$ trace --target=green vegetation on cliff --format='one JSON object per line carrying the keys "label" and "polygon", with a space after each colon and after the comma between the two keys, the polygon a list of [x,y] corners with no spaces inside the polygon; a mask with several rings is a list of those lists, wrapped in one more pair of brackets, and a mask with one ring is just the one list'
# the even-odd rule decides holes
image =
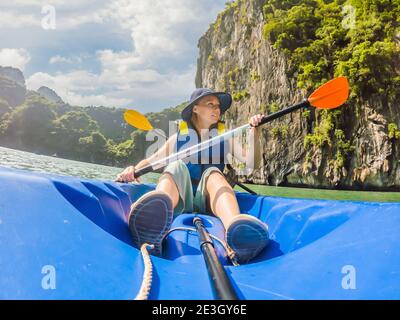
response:
{"label": "green vegetation on cliff", "polygon": [[351,82],[352,98],[361,96],[365,98],[385,92],[390,100],[399,94],[400,77],[396,72],[395,67],[400,61],[400,49],[396,46],[395,39],[400,31],[400,2],[385,0],[289,0],[268,0],[264,7],[265,18],[267,22],[264,27],[264,36],[271,41],[275,47],[281,49],[287,54],[292,68],[291,72],[296,76],[298,87],[309,90],[314,89],[334,76],[343,75],[347,76]]}
{"label": "green vegetation on cliff", "polygon": [[[400,64],[400,50],[398,45],[400,30],[400,1],[376,0],[268,0],[263,8],[265,17],[264,36],[278,49],[282,50],[288,59],[289,65],[288,70],[289,76],[296,79],[298,87],[308,93],[330,79],[340,75],[348,76],[351,86],[351,94],[348,103],[356,109],[359,102],[384,96],[387,103],[393,102],[400,98],[400,76],[397,68]],[[344,165],[346,157],[353,149],[343,130],[343,118],[340,110],[318,112],[313,131],[306,135],[304,142],[305,148],[328,148],[332,156],[331,162],[337,170]],[[395,132],[392,127],[388,131]]]}

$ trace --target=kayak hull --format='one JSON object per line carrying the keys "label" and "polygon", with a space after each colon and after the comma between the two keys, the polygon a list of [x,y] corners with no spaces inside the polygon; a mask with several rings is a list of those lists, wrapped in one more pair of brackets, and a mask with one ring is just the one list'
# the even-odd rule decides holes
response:
{"label": "kayak hull", "polygon": [[[0,299],[133,299],[139,291],[144,269],[140,251],[132,245],[126,219],[131,203],[143,194],[153,189],[153,185],[120,184],[112,182],[36,173],[16,169],[0,168],[0,289]],[[235,267],[230,264],[222,247],[216,243],[217,252],[231,279],[240,299],[400,299],[400,251],[397,246],[400,241],[400,203],[376,203],[279,198],[236,193],[241,211],[256,216],[268,224],[271,238],[270,245],[251,263]],[[206,267],[195,232],[178,230],[167,238],[164,257],[153,257],[153,280],[149,299],[213,299]],[[219,238],[224,239],[224,230],[220,221],[213,216],[198,214],[208,231]],[[192,227],[193,212],[177,216],[172,227]]]}

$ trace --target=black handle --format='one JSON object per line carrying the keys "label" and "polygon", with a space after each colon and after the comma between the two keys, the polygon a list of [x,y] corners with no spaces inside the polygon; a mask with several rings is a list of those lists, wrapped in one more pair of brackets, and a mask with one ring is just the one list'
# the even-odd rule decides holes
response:
{"label": "black handle", "polygon": [[247,187],[243,184],[239,182],[236,182],[237,185],[244,190],[253,195],[257,195],[257,193],[249,188]]}
{"label": "black handle", "polygon": [[280,117],[284,115],[292,112],[301,108],[310,106],[310,104],[306,98],[303,102],[300,103],[274,113],[263,117],[263,118],[259,124],[257,125],[260,126],[271,121]]}
{"label": "black handle", "polygon": [[193,220],[193,222],[199,235],[200,247],[201,247],[206,244],[210,244],[214,247],[213,241],[203,225],[201,220],[199,217],[195,217]]}
{"label": "black handle", "polygon": [[204,259],[206,264],[211,285],[215,299],[222,300],[237,300],[239,299],[233,288],[224,268],[221,264],[215,251],[213,243],[211,238],[207,231],[203,225],[202,220],[198,217],[193,218],[193,222],[199,235],[200,248],[203,254]]}
{"label": "black handle", "polygon": [[136,171],[134,173],[135,178],[137,178],[145,174],[150,172],[154,172],[155,170],[152,166],[148,166],[148,167],[143,168]]}

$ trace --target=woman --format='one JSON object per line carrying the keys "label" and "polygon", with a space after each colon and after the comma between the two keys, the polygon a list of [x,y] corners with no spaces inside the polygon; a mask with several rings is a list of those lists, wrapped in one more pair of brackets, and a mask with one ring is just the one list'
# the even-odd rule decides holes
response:
{"label": "woman", "polygon": [[[128,220],[134,243],[139,248],[144,243],[154,244],[151,254],[161,255],[163,238],[170,228],[174,216],[178,215],[183,212],[192,212],[211,213],[221,219],[226,231],[226,240],[229,247],[235,252],[236,260],[240,263],[246,263],[257,255],[268,244],[268,226],[253,216],[240,213],[238,204],[234,191],[222,173],[227,153],[233,154],[235,149],[235,157],[243,162],[260,153],[248,154],[234,139],[230,139],[227,148],[222,143],[216,156],[220,161],[211,163],[202,156],[196,157],[185,163],[181,160],[170,163],[165,169],[157,184],[156,190],[145,194],[132,205]],[[196,138],[202,141],[209,139],[210,129],[221,127],[220,116],[231,106],[232,100],[231,95],[227,93],[215,92],[209,89],[202,88],[194,90],[189,103],[182,112],[182,121],[178,132],[170,137],[164,145],[153,155],[141,161],[135,166],[130,166],[117,176],[117,181],[125,182],[138,181],[135,177],[135,171],[144,167],[175,152],[186,148],[191,145],[188,140],[193,142],[193,131]],[[250,118],[249,122],[252,126],[249,140],[255,142],[255,150],[259,147],[257,124],[261,121],[263,115],[257,115]]]}

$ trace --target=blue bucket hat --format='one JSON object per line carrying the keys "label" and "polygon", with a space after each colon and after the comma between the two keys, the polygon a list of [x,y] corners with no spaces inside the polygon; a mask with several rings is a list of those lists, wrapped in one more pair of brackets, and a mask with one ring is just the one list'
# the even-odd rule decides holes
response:
{"label": "blue bucket hat", "polygon": [[182,110],[181,115],[183,120],[188,121],[191,119],[192,114],[192,110],[194,106],[200,99],[206,96],[213,95],[217,97],[220,103],[220,109],[222,114],[230,107],[232,102],[232,98],[229,93],[221,92],[216,92],[211,89],[205,88],[198,88],[191,94],[189,104]]}

